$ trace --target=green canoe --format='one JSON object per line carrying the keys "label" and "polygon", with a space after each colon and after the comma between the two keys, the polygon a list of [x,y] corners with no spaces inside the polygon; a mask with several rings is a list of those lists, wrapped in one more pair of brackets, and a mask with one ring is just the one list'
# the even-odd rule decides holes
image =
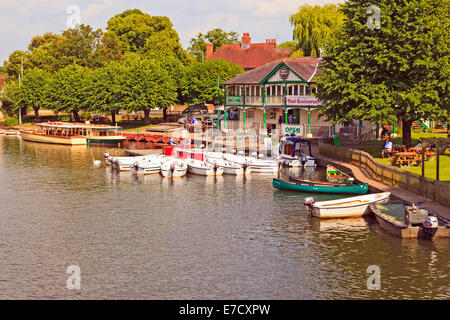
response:
{"label": "green canoe", "polygon": [[297,191],[309,193],[310,192],[318,193],[347,194],[366,194],[368,191],[368,184],[350,185],[344,185],[334,184],[326,182],[319,182],[303,180],[298,180],[293,178],[289,178],[295,182],[290,182],[284,181],[274,178],[272,184],[274,188],[284,190]]}

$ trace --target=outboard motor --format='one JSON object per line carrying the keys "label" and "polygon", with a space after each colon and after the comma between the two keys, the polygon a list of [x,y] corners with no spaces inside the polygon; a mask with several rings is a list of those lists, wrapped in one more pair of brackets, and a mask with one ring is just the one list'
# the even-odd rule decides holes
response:
{"label": "outboard motor", "polygon": [[433,216],[428,216],[425,220],[423,224],[420,228],[420,231],[422,238],[429,240],[433,238],[436,233],[438,229],[438,221],[437,217]]}
{"label": "outboard motor", "polygon": [[308,197],[304,199],[304,205],[308,207],[309,208],[309,212],[312,213],[312,206],[315,202],[314,198],[312,197]]}
{"label": "outboard motor", "polygon": [[103,154],[104,158],[109,158],[110,156],[110,154],[109,153],[105,153]]}
{"label": "outboard motor", "polygon": [[111,163],[112,172],[113,171],[119,171],[118,159],[117,161],[117,159],[113,159]]}

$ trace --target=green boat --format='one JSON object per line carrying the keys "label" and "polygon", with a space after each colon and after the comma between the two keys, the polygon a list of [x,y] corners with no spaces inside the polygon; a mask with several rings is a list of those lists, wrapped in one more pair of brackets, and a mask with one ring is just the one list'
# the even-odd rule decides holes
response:
{"label": "green boat", "polygon": [[336,184],[328,182],[313,181],[305,180],[300,180],[290,177],[290,182],[284,181],[274,178],[272,184],[274,188],[282,190],[286,190],[303,192],[310,193],[308,192],[320,193],[343,194],[366,194],[368,191],[368,185],[366,184],[350,185]]}
{"label": "green boat", "polygon": [[355,180],[354,178],[344,172],[337,169],[333,166],[332,165],[328,165],[326,170],[327,180],[330,182],[335,183],[350,184],[354,184]]}

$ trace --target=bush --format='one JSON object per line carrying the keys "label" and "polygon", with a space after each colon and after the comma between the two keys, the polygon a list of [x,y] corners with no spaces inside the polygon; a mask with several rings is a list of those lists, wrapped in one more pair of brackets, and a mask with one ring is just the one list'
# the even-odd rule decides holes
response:
{"label": "bush", "polygon": [[17,118],[7,118],[6,120],[5,118],[4,125],[8,127],[16,126],[20,123],[19,122]]}

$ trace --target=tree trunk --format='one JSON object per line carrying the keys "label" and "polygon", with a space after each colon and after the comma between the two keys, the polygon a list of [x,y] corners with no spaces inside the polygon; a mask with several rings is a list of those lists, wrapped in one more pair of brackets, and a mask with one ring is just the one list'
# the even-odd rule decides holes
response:
{"label": "tree trunk", "polygon": [[411,147],[411,132],[412,120],[408,120],[402,119],[402,143],[404,146],[405,144],[407,148]]}
{"label": "tree trunk", "polygon": [[148,110],[144,110],[144,124],[146,125],[150,124],[150,111]]}
{"label": "tree trunk", "polygon": [[116,121],[116,116],[115,112],[111,112],[112,122],[113,125],[115,125]]}
{"label": "tree trunk", "polygon": [[74,121],[76,122],[80,122],[80,117],[78,111],[73,111]]}
{"label": "tree trunk", "polygon": [[163,110],[163,121],[166,122],[167,122],[167,107],[164,107]]}
{"label": "tree trunk", "polygon": [[39,122],[39,108],[35,109],[37,108],[34,108],[35,117],[34,118],[35,122]]}

